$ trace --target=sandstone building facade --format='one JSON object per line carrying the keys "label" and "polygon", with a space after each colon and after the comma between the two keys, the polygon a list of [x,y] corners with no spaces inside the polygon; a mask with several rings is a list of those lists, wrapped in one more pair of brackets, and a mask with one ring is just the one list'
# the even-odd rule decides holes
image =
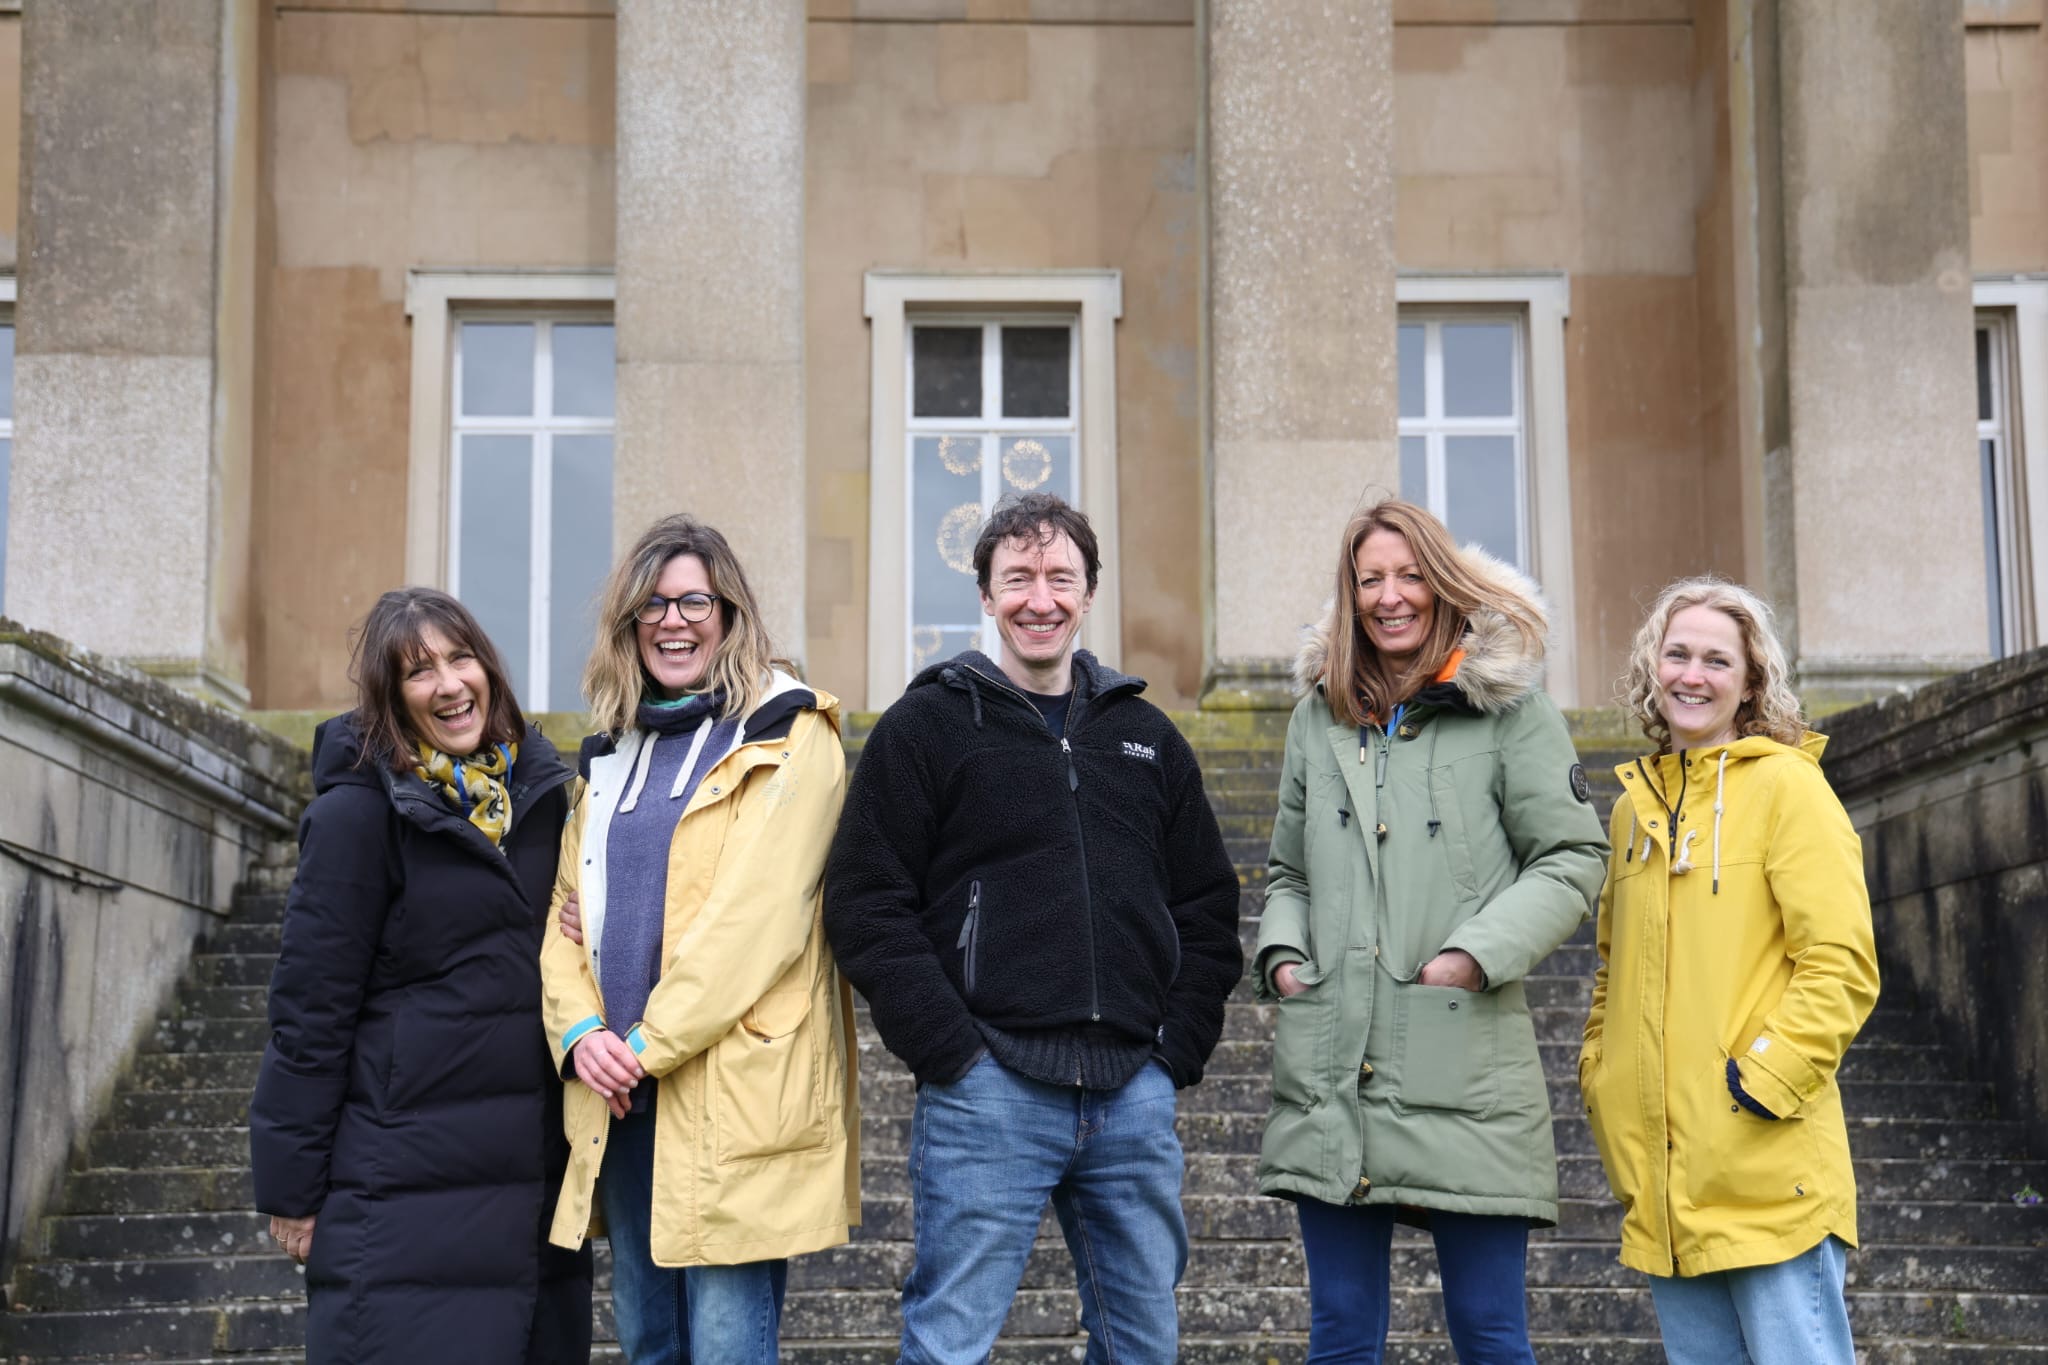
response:
{"label": "sandstone building facade", "polygon": [[418,0],[414,0],[26,0],[0,18],[0,307],[7,310],[5,614],[243,707],[299,710],[345,703],[346,632],[380,590],[408,581],[448,585],[483,614],[535,709],[572,711],[595,578],[648,519],[689,508],[733,535],[786,649],[857,710],[886,706],[918,663],[977,641],[981,624],[964,553],[982,509],[1008,489],[1054,487],[1094,514],[1111,552],[1088,639],[1170,705],[1264,697],[1328,589],[1334,536],[1361,497],[1398,488],[1541,580],[1558,617],[1551,690],[1568,706],[1605,703],[1642,604],[1670,576],[1709,568],[1763,587],[1785,613],[1809,693],[1866,695],[2048,640],[2048,35],[2041,0]]}

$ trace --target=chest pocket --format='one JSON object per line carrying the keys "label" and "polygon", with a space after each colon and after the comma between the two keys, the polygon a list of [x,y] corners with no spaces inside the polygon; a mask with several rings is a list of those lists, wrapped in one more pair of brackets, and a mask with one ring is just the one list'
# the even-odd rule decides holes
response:
{"label": "chest pocket", "polygon": [[[1497,752],[1489,751],[1471,755],[1428,769],[1428,779],[1432,807],[1431,818],[1440,822],[1439,835],[1445,840],[1444,855],[1453,886],[1461,899],[1472,900],[1481,896],[1480,869],[1481,851],[1478,846],[1483,837],[1497,843],[1503,839],[1493,795]],[[1478,810],[1467,813],[1466,800],[1487,807],[1482,829]]]}

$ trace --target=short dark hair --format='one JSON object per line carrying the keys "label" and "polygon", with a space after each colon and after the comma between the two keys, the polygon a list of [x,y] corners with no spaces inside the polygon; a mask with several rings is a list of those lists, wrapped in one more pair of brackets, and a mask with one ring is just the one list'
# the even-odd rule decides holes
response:
{"label": "short dark hair", "polygon": [[981,530],[972,555],[979,589],[986,595],[990,586],[992,558],[998,546],[1007,541],[1035,541],[1044,548],[1063,534],[1070,538],[1083,557],[1086,573],[1086,590],[1091,594],[1097,587],[1100,567],[1099,546],[1087,516],[1057,496],[1045,493],[1027,493],[1000,500]]}
{"label": "short dark hair", "polygon": [[355,715],[361,747],[360,766],[379,764],[401,772],[415,765],[414,736],[406,711],[402,684],[413,663],[425,656],[424,629],[435,627],[451,644],[471,651],[484,671],[491,692],[479,746],[516,743],[524,737],[526,724],[498,651],[470,611],[452,596],[430,587],[406,587],[383,593],[356,630],[351,652],[350,676],[358,691]]}

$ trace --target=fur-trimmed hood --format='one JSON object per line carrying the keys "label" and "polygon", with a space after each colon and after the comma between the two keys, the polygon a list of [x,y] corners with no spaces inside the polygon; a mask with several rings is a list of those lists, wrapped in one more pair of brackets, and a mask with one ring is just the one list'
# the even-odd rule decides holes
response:
{"label": "fur-trimmed hood", "polygon": [[[1488,600],[1472,614],[1460,644],[1465,656],[1449,683],[1476,712],[1495,713],[1510,709],[1542,681],[1548,624],[1547,608],[1536,584],[1520,571],[1473,545],[1459,551],[1464,564],[1488,587]],[[1293,682],[1298,696],[1322,685],[1334,631],[1339,627],[1341,604],[1333,599],[1325,604],[1320,623],[1303,628],[1303,641],[1294,663]],[[1502,603],[1509,596],[1519,596],[1532,605],[1542,626],[1543,638],[1526,643]]]}

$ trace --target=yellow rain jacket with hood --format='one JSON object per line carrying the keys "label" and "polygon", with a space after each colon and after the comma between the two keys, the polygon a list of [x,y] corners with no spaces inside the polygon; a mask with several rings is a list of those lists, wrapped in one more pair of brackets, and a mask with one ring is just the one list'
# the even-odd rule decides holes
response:
{"label": "yellow rain jacket with hood", "polygon": [[[1856,1192],[1836,1070],[1878,997],[1878,970],[1859,839],[1819,767],[1824,737],[1808,732],[1798,749],[1758,735],[1690,753],[1654,755],[1617,768],[1624,790],[1612,813],[1610,867],[1598,910],[1599,967],[1579,1065],[1580,1088],[1611,1189],[1625,1207],[1620,1261],[1650,1274],[1687,1276],[1784,1262],[1834,1235],[1856,1245]],[[1728,1083],[1731,1058],[1743,1093],[1776,1119],[1742,1105]]]}
{"label": "yellow rain jacket with hood", "polygon": [[[845,1242],[860,1220],[857,1058],[852,994],[828,948],[821,922],[823,868],[846,788],[837,699],[778,672],[767,696],[743,722],[735,746],[702,777],[672,836],[663,920],[663,970],[639,1022],[608,1019],[592,957],[599,951],[606,906],[604,832],[648,735],[636,729],[586,745],[587,778],[573,794],[542,951],[543,1021],[553,1055],[567,1072],[574,1042],[599,1024],[621,1030],[658,1087],[651,1253],[663,1267],[733,1264],[805,1254]],[[595,1188],[611,1124],[605,1100],[572,1079],[563,1106],[571,1157],[550,1233],[554,1245],[574,1248],[595,1230]],[[587,943],[579,947],[561,935],[558,909],[572,891],[579,895]]]}

